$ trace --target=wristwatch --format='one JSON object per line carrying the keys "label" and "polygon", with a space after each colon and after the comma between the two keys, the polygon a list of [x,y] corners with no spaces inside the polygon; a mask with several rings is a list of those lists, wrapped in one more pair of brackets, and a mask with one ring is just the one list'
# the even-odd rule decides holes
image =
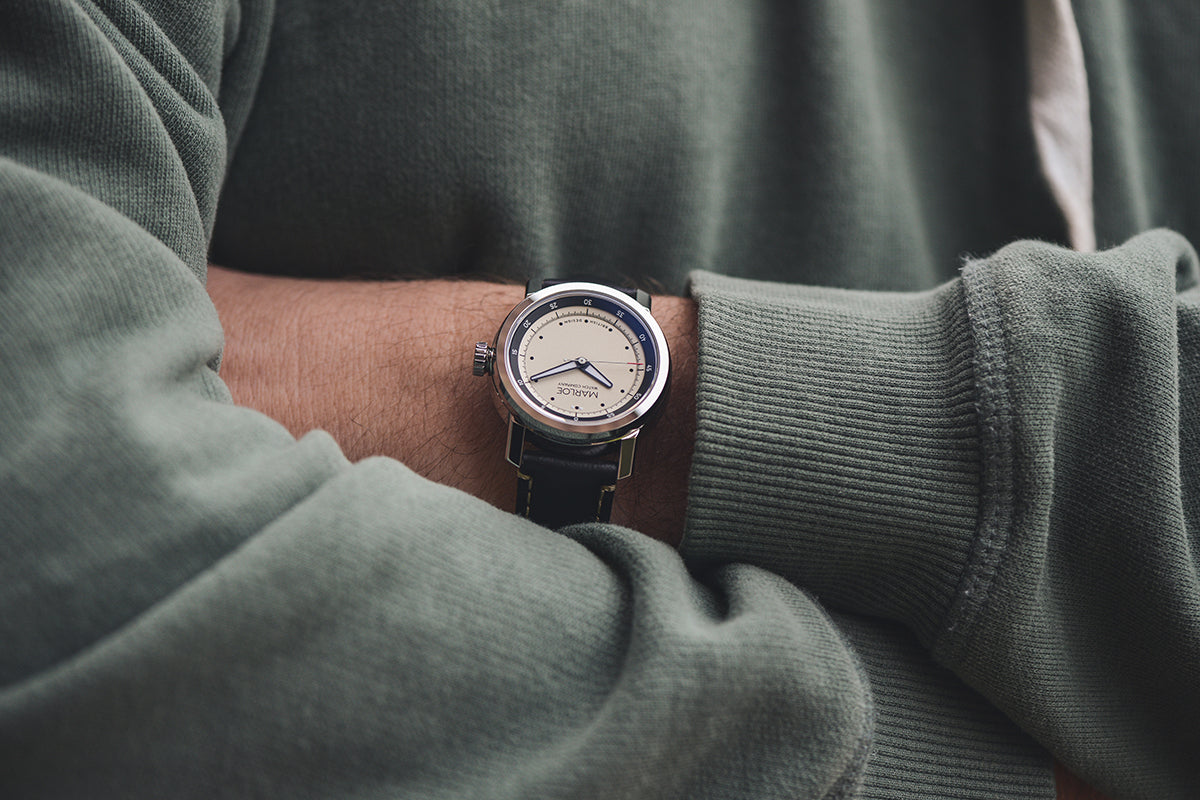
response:
{"label": "wristwatch", "polygon": [[651,314],[649,294],[586,281],[547,281],[527,287],[527,296],[506,316],[492,344],[477,342],[472,369],[477,376],[489,375],[508,420],[507,459],[518,469],[516,512],[551,528],[582,521],[609,521],[617,481],[632,474],[637,436],[665,403],[671,362],[665,336]]}

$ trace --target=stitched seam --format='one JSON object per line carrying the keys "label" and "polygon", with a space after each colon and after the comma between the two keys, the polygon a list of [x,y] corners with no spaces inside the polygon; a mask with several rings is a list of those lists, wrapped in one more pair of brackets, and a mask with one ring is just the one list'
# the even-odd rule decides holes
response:
{"label": "stitched seam", "polygon": [[615,494],[616,484],[609,485],[600,485],[597,499],[596,510],[593,519],[598,522],[603,521],[603,512],[606,499]]}
{"label": "stitched seam", "polygon": [[532,498],[534,481],[531,475],[525,474],[518,469],[517,472],[518,479],[526,482],[525,497],[525,504],[523,510],[520,511],[520,515],[529,519],[532,505]]}
{"label": "stitched seam", "polygon": [[954,642],[960,643],[988,602],[991,588],[1010,537],[1014,515],[1013,444],[1013,417],[1008,376],[1009,367],[1004,340],[1004,328],[997,295],[986,262],[973,262],[964,268],[962,280],[966,308],[975,346],[973,361],[978,391],[976,398],[983,465],[976,537],[942,632],[935,644],[934,652],[958,648],[949,641],[955,632]]}

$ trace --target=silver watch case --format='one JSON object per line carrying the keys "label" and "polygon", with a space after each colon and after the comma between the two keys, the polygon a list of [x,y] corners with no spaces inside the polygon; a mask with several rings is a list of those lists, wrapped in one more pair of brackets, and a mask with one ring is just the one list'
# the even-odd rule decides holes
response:
{"label": "silver watch case", "polygon": [[601,284],[586,282],[567,282],[548,287],[528,295],[512,309],[500,327],[493,345],[495,354],[507,353],[515,334],[530,311],[558,297],[582,295],[605,298],[625,307],[630,313],[635,314],[650,336],[658,356],[655,372],[649,388],[636,403],[609,419],[584,421],[575,421],[545,413],[539,406],[533,405],[517,387],[506,358],[496,356],[492,364],[493,383],[503,403],[516,422],[543,438],[556,444],[569,446],[590,446],[635,437],[637,432],[652,419],[661,406],[669,385],[670,359],[666,337],[648,309],[626,293]]}

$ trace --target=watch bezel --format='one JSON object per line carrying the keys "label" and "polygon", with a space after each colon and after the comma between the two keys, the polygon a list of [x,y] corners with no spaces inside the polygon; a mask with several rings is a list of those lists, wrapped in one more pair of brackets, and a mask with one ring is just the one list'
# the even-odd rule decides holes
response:
{"label": "watch bezel", "polygon": [[[496,354],[493,373],[495,387],[510,412],[525,426],[550,441],[570,445],[591,445],[618,440],[641,428],[652,418],[667,390],[670,371],[670,356],[665,335],[649,310],[628,294],[604,285],[582,281],[574,281],[553,285],[528,295],[512,309],[498,330],[494,343]],[[565,296],[590,296],[607,300],[623,307],[636,316],[649,335],[657,357],[653,376],[642,398],[610,418],[577,421],[544,412],[541,407],[532,403],[516,384],[507,358],[502,355],[509,352],[514,335],[519,330],[523,320],[543,304]]]}

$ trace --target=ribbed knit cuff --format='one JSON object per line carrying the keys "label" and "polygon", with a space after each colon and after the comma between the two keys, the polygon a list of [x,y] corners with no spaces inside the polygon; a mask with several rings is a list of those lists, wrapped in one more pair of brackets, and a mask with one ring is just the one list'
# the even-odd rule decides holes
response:
{"label": "ribbed knit cuff", "polygon": [[1011,721],[947,669],[933,662],[929,653],[917,643],[910,632],[895,624],[835,613],[832,618],[861,660],[871,687],[875,717],[873,744],[864,768],[858,796],[865,800],[906,798],[972,800],[1030,800],[1056,797],[1051,756]]}
{"label": "ribbed knit cuff", "polygon": [[958,585],[977,525],[980,464],[970,330],[958,280],[926,293],[860,292],[780,285],[696,273],[691,288],[699,303],[700,355],[697,395],[697,428],[684,555],[698,562],[737,560],[758,564],[789,578],[833,607],[903,621],[930,644],[936,637]]}

